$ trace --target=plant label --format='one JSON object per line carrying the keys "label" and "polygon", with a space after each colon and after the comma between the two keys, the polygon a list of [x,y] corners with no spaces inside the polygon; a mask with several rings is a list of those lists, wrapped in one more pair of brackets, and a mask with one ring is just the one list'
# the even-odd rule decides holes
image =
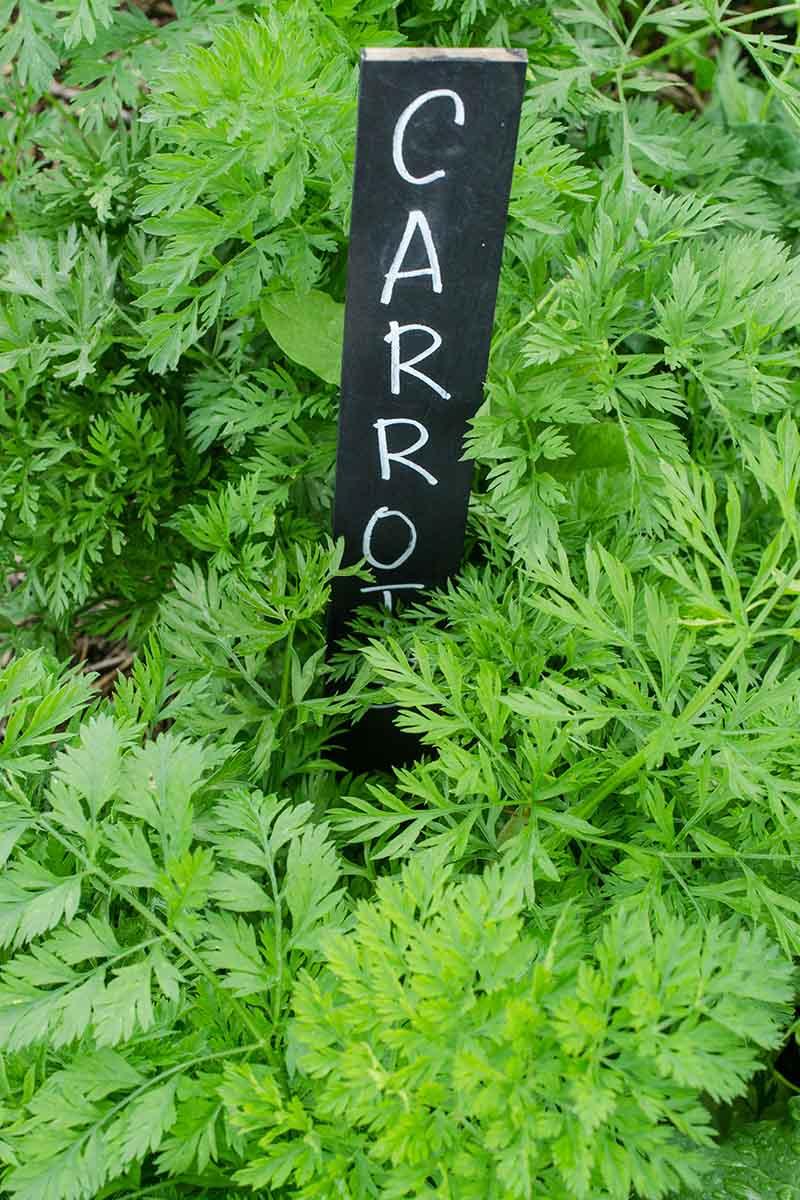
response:
{"label": "plant label", "polygon": [[[368,582],[347,576],[335,581],[330,612],[330,640],[335,643],[343,634],[355,607],[373,599],[392,610],[397,600],[446,583],[461,561],[472,467],[462,460],[465,425],[482,401],[526,67],[526,52],[495,49],[371,49],[362,54],[341,389],[334,532],[346,542],[345,565],[365,559],[374,577]],[[390,737],[390,714],[375,712]]]}

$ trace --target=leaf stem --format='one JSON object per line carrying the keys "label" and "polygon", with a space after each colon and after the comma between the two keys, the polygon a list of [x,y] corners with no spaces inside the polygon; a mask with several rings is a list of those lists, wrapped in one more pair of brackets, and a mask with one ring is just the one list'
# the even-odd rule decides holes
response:
{"label": "leaf stem", "polygon": [[516,334],[534,319],[540,311],[552,298],[561,281],[557,279],[543,296],[538,299],[532,308],[527,314],[508,329],[503,331],[493,342],[490,354],[490,360],[494,358],[497,351],[510,338]]}
{"label": "leaf stem", "polygon": [[668,42],[644,55],[632,58],[600,76],[596,82],[600,86],[612,82],[619,73],[628,74],[665,57],[695,40],[717,32],[723,32],[741,25],[788,13],[800,13],[800,3],[796,1],[792,3],[774,6],[757,13],[745,13],[720,23],[709,22],[672,41]]}

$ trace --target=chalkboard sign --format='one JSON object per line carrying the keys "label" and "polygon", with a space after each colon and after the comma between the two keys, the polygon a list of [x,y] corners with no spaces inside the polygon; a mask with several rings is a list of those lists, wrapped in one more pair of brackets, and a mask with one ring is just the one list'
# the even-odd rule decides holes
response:
{"label": "chalkboard sign", "polygon": [[[526,66],[525,52],[496,49],[373,49],[362,53],[355,174],[348,271],[333,534],[345,538],[346,565],[365,559],[373,574],[372,582],[347,577],[334,581],[329,630],[333,644],[342,636],[355,607],[373,599],[392,609],[397,600],[445,583],[461,560],[472,465],[461,461],[466,423],[482,400]],[[360,740],[365,753],[376,750],[385,763],[405,754],[400,740],[392,741],[390,714],[378,709],[362,726]]]}

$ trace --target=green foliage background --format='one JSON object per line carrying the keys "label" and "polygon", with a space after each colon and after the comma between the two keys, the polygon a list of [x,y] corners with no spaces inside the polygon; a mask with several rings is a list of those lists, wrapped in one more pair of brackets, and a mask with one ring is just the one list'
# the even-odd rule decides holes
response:
{"label": "green foliage background", "polygon": [[[2,0],[0,51],[0,642],[0,1189],[15,1200],[262,1198],[626,1200],[670,1195],[797,1200],[799,1079],[790,1072],[800,940],[800,372],[800,136],[799,5],[700,0],[175,0]],[[448,590],[394,617],[369,609],[334,662],[325,663],[325,609],[342,556],[329,532],[359,48],[403,44],[525,46],[530,64],[485,405],[467,435],[475,476],[463,570]],[[338,763],[338,735],[365,707],[391,700],[429,753],[390,775],[347,775]],[[133,659],[108,696],[76,660],[85,641],[130,647]]]}

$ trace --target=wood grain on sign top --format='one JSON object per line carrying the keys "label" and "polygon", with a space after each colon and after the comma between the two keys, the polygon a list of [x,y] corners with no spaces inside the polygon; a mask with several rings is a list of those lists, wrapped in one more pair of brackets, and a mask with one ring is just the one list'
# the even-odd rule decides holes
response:
{"label": "wood grain on sign top", "polygon": [[512,50],[504,48],[484,48],[400,47],[398,48],[368,48],[362,51],[362,61],[427,61],[467,59],[477,59],[485,61],[520,62],[527,65],[527,52],[520,50]]}
{"label": "wood grain on sign top", "polygon": [[334,532],[345,539],[347,565],[365,557],[374,578],[369,582],[347,578],[335,581],[330,614],[330,641],[339,640],[355,607],[371,599],[392,608],[396,600],[442,584],[460,566],[472,466],[461,461],[466,424],[482,400],[526,65],[525,52],[496,49],[375,49],[362,54],[340,410]]}

